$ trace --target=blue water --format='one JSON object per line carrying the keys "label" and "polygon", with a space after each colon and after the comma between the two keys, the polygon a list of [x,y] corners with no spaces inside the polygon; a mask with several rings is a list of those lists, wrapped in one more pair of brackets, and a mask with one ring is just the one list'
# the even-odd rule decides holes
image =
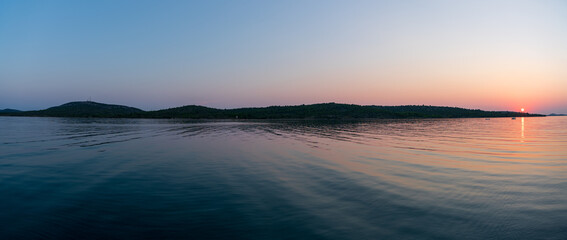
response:
{"label": "blue water", "polygon": [[0,239],[567,239],[567,117],[479,119],[451,119],[344,121],[212,121],[33,118],[0,117]]}

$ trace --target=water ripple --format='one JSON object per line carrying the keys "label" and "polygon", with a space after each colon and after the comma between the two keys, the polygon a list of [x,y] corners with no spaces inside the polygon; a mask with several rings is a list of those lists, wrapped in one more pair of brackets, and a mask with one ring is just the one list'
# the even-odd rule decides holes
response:
{"label": "water ripple", "polygon": [[275,121],[204,121],[178,120],[17,118],[0,117],[0,194],[0,239],[26,239],[97,238],[101,239],[152,238],[180,239],[195,238],[231,239],[235,237],[254,239],[564,239],[567,235],[564,225],[567,219],[567,118],[491,119],[455,119],[324,121],[285,120]]}

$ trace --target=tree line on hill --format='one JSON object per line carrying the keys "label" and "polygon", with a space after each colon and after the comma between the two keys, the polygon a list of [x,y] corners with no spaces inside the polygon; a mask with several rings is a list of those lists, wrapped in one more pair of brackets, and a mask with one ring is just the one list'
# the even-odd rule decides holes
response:
{"label": "tree line on hill", "polygon": [[393,106],[365,106],[349,104],[326,103],[306,105],[261,107],[253,108],[218,109],[194,105],[172,108],[154,111],[144,111],[140,109],[126,106],[100,103],[89,101],[72,102],[43,110],[33,111],[12,111],[0,112],[0,115],[9,116],[69,117],[129,118],[178,118],[201,119],[353,119],[376,118],[463,118],[480,117],[484,118],[499,117],[522,117],[543,116],[545,115],[505,111],[488,111],[467,109],[454,107],[448,107],[417,105]]}

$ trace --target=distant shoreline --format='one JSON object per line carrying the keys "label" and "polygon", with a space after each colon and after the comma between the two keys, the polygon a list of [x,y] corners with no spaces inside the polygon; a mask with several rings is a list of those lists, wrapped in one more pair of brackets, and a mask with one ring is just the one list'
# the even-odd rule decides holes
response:
{"label": "distant shoreline", "polygon": [[154,111],[146,111],[136,108],[120,105],[106,104],[88,101],[72,102],[42,110],[30,111],[19,111],[11,109],[7,111],[0,111],[0,116],[45,117],[96,118],[120,118],[143,119],[186,119],[219,120],[235,120],[240,119],[261,120],[265,119],[276,120],[303,120],[307,119],[318,120],[335,120],[410,119],[435,118],[491,118],[514,117],[543,117],[547,115],[505,111],[485,111],[478,109],[469,109],[454,107],[418,105],[388,106],[364,105],[325,103],[305,105],[259,107],[253,108],[218,109],[194,105],[185,106]]}
{"label": "distant shoreline", "polygon": [[[135,117],[71,117],[49,116],[22,116],[14,115],[0,114],[0,117],[29,118],[62,118],[85,119],[120,119],[143,120],[190,120],[208,122],[253,122],[276,121],[351,121],[362,121],[360,122],[379,120],[430,120],[453,119],[483,119],[487,120],[496,119],[501,119],[512,118],[510,117],[493,117],[489,118],[485,117],[432,117],[398,118],[238,118],[240,119],[232,118],[157,118]],[[530,115],[525,118],[554,117],[567,117],[567,116],[549,116],[545,115],[537,116]],[[514,118],[523,118],[521,117],[511,117]]]}

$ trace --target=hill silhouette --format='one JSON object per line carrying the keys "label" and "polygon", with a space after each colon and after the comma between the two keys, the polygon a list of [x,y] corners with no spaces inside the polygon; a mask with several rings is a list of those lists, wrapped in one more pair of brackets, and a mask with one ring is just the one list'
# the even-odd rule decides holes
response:
{"label": "hill silhouette", "polygon": [[522,117],[543,116],[545,115],[503,111],[487,111],[467,109],[462,108],[418,105],[394,106],[365,106],[349,104],[326,103],[306,105],[284,106],[275,106],[252,108],[218,109],[194,105],[190,105],[154,111],[147,111],[127,106],[106,104],[88,101],[72,102],[43,110],[35,111],[0,113],[0,115],[19,116],[77,117],[125,118],[179,118],[202,119],[352,119],[375,118],[446,118],[495,117]]}
{"label": "hill silhouette", "polygon": [[205,119],[212,119],[227,118],[226,114],[222,110],[201,106],[193,105],[185,106],[154,111],[149,111],[142,115],[142,117],[153,118],[182,118]]}
{"label": "hill silhouette", "polygon": [[23,116],[35,116],[58,117],[91,117],[112,118],[134,116],[134,114],[141,114],[145,112],[143,110],[131,107],[119,105],[106,104],[89,101],[80,101],[78,102],[71,102],[58,106],[49,108],[44,110],[21,112],[16,115]]}
{"label": "hill silhouette", "polygon": [[452,118],[475,117],[510,117],[533,116],[544,116],[542,115],[515,112],[499,111],[489,111],[475,110],[452,107],[445,107],[418,105],[394,106],[365,106],[349,104],[325,103],[317,104],[289,106],[275,106],[255,108],[245,108],[229,109],[223,110],[192,105],[164,110],[149,112],[145,113],[145,117],[154,118],[199,118],[222,119],[327,119],[376,118]]}
{"label": "hill silhouette", "polygon": [[8,109],[0,109],[0,113],[13,113],[22,112],[19,110],[11,109],[7,108]]}

